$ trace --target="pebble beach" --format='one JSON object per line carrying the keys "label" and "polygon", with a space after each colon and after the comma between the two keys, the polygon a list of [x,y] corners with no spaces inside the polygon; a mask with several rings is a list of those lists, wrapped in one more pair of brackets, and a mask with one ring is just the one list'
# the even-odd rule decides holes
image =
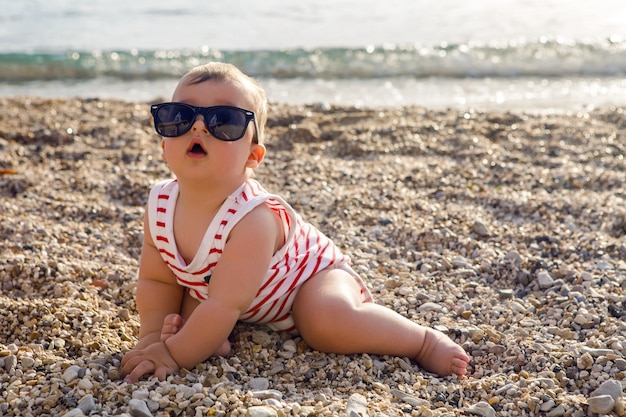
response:
{"label": "pebble beach", "polygon": [[411,106],[382,108],[271,104],[267,130],[268,155],[255,176],[268,190],[282,195],[301,215],[333,239],[352,260],[378,302],[448,335],[467,350],[472,359],[467,377],[437,377],[408,359],[384,356],[323,354],[310,349],[300,338],[272,332],[262,326],[238,325],[231,336],[233,355],[211,359],[162,381],[147,377],[131,385],[120,378],[118,367],[122,356],[136,344],[139,325],[134,296],[141,244],[143,208],[151,185],[172,175],[161,159],[159,139],[152,130],[148,103],[93,99],[21,98],[0,98],[0,416],[248,416],[252,417],[323,416],[374,417],[417,416],[625,416],[626,344],[626,111],[620,107],[567,113],[537,113],[461,110],[433,110]]}

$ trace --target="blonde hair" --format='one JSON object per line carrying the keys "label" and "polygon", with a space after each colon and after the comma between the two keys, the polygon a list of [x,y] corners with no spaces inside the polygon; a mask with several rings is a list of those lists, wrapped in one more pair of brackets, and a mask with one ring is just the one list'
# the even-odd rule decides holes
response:
{"label": "blonde hair", "polygon": [[265,129],[267,118],[267,107],[268,107],[266,94],[259,82],[244,73],[238,68],[232,64],[217,62],[212,62],[192,68],[184,75],[178,83],[197,84],[207,81],[233,82],[248,90],[252,95],[253,102],[256,108],[251,110],[255,112],[258,129],[257,135],[259,144],[264,143]]}

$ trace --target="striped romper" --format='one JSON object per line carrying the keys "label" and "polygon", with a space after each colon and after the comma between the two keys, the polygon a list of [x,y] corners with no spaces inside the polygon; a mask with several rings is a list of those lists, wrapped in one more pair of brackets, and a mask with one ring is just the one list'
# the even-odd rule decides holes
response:
{"label": "striped romper", "polygon": [[265,204],[278,214],[283,223],[286,244],[272,256],[268,271],[251,305],[238,319],[244,322],[265,324],[275,330],[297,333],[291,312],[291,308],[299,286],[318,272],[330,267],[343,269],[351,274],[361,287],[361,297],[364,302],[371,302],[373,297],[363,281],[349,265],[349,258],[342,253],[329,238],[301,218],[280,196],[268,193],[256,180],[250,179],[228,197],[218,211],[208,228],[193,260],[188,265],[177,250],[173,229],[173,217],[178,191],[177,180],[168,180],[155,185],[151,191],[148,204],[148,219],[151,236],[164,261],[174,273],[179,284],[187,288],[190,295],[200,301],[207,299],[209,279],[219,260],[230,232],[240,219],[260,204]]}

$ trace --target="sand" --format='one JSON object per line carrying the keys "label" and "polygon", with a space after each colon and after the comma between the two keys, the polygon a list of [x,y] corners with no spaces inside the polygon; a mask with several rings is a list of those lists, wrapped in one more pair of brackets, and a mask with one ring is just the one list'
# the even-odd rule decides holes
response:
{"label": "sand", "polygon": [[421,323],[447,333],[467,350],[473,360],[468,378],[436,377],[404,358],[369,355],[327,355],[311,350],[302,341],[258,327],[239,324],[233,333],[234,354],[227,358],[214,358],[159,383],[154,377],[131,385],[119,379],[119,360],[136,342],[138,323],[134,294],[141,243],[143,206],[151,185],[171,175],[161,159],[159,141],[151,129],[148,104],[105,100],[52,100],[32,98],[0,98],[0,415],[197,415],[260,416],[351,415],[388,416],[415,415],[625,415],[622,391],[626,378],[626,187],[626,113],[616,108],[568,114],[534,114],[453,110],[433,111],[418,107],[364,108],[272,105],[268,126],[268,156],[256,175],[269,191],[278,193],[344,249],[378,301]]}

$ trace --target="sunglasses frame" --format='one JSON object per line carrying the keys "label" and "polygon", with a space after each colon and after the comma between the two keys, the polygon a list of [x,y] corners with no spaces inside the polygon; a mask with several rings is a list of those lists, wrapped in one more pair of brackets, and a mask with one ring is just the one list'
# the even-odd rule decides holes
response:
{"label": "sunglasses frame", "polygon": [[[254,122],[255,133],[254,138],[254,143],[258,143],[258,126],[256,116],[254,112],[249,110],[234,106],[224,105],[212,106],[208,107],[194,106],[186,103],[178,102],[165,102],[151,105],[151,112],[156,133],[163,137],[172,138],[183,136],[191,130],[196,120],[198,115],[202,115],[205,126],[208,131],[215,139],[228,142],[234,142],[244,137],[247,131],[248,126],[251,120]],[[245,124],[243,127],[241,136],[230,139],[221,138],[214,135],[214,128],[207,125],[208,115],[212,110],[216,110],[219,109],[226,109],[240,111],[245,117]],[[193,111],[193,118],[190,122],[189,128],[177,136],[163,135],[157,127],[157,114],[160,109],[169,105],[174,105],[184,107]]]}

